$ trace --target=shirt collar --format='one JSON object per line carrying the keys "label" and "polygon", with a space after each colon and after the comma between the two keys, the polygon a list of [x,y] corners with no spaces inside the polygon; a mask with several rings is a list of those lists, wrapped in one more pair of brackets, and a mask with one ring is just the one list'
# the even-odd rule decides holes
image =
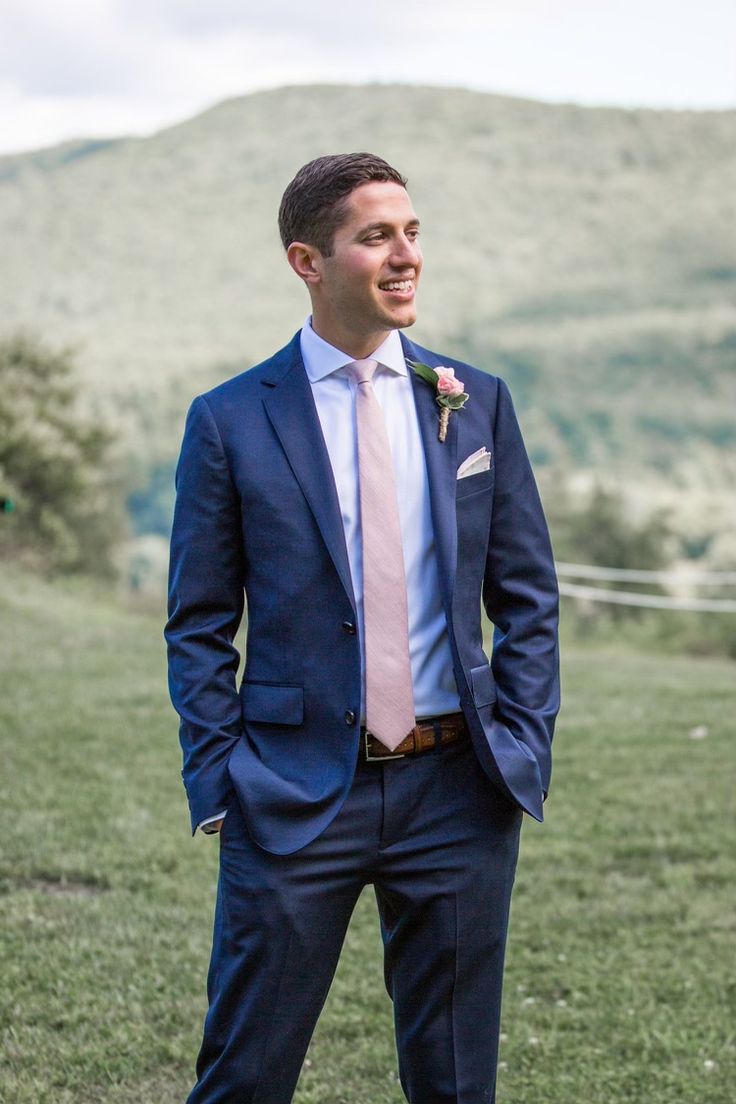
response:
{"label": "shirt collar", "polygon": [[[312,385],[350,363],[355,359],[327,342],[316,333],[312,327],[310,314],[306,319],[301,331],[300,339],[301,351],[307,375]],[[398,330],[391,330],[384,340],[370,356],[386,368],[397,374],[406,376],[408,374],[403,350]]]}

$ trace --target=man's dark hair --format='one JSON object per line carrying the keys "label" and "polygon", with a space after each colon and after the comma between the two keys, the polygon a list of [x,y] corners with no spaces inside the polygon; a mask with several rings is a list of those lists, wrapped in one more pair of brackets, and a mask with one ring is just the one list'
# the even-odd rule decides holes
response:
{"label": "man's dark hair", "polygon": [[282,242],[286,250],[294,240],[315,246],[323,256],[331,256],[335,232],[347,216],[347,198],[357,187],[373,181],[392,182],[406,187],[407,181],[405,177],[380,157],[365,152],[324,156],[313,160],[301,168],[284,192],[279,211],[279,228]]}

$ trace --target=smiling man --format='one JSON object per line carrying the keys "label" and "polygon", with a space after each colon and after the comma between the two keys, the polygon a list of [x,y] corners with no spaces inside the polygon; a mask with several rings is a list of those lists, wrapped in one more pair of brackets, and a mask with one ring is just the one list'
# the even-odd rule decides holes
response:
{"label": "smiling man", "polygon": [[[418,220],[401,174],[373,154],[322,157],[302,168],[283,195],[278,222],[288,261],[309,292],[312,314],[288,345],[268,360],[195,400],[189,414],[178,471],[167,631],[172,699],[178,712],[192,827],[220,834],[220,870],[204,1036],[189,1104],[288,1104],[334,973],[352,909],[366,884],[374,887],[383,938],[385,979],[393,1005],[401,1086],[411,1104],[488,1104],[494,1100],[504,949],[523,810],[540,820],[550,777],[550,745],[558,705],[557,588],[546,524],[507,388],[498,378],[409,342],[400,331],[414,324],[422,263]],[[236,636],[247,601],[246,665],[238,688]],[[496,627],[491,658],[482,650],[481,603]]]}

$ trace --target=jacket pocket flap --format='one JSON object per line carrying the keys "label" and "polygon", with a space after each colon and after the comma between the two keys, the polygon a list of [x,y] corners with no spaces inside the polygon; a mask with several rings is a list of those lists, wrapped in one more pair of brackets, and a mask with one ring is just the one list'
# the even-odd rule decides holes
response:
{"label": "jacket pocket flap", "polygon": [[471,669],[471,676],[472,690],[475,703],[479,707],[487,705],[496,701],[496,691],[495,682],[489,664],[485,664]]}
{"label": "jacket pocket flap", "polygon": [[241,709],[243,720],[284,725],[297,725],[302,723],[304,710],[303,695],[303,686],[290,686],[253,682],[244,682],[240,687]]}

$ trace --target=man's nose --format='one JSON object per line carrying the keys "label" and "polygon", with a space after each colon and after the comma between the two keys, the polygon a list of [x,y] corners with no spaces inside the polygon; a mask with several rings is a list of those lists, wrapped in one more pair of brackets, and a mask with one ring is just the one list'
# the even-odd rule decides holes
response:
{"label": "man's nose", "polygon": [[391,259],[392,263],[397,267],[419,267],[421,260],[421,251],[417,242],[405,237],[397,239]]}

